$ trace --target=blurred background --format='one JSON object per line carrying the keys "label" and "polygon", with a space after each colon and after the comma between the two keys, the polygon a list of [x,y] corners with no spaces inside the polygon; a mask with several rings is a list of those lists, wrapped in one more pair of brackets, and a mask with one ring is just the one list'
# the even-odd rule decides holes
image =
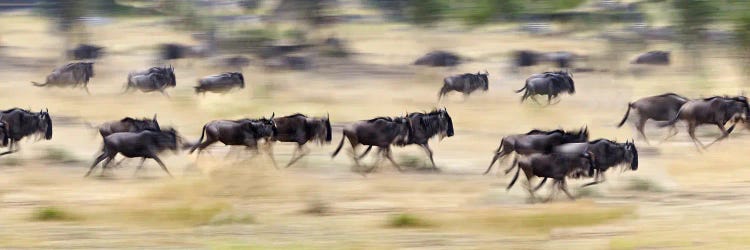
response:
{"label": "blurred background", "polygon": [[[50,109],[55,133],[52,141],[22,141],[20,153],[0,157],[0,249],[68,249],[103,248],[146,249],[586,249],[747,248],[750,217],[750,162],[743,153],[750,146],[747,129],[737,129],[728,139],[701,153],[696,151],[682,124],[678,135],[667,142],[657,142],[667,132],[648,123],[646,131],[653,144],[638,140],[631,124],[616,128],[630,101],[671,91],[691,98],[738,94],[748,88],[750,49],[750,2],[734,0],[237,0],[59,0],[0,0],[0,98],[3,108]],[[290,115],[297,112],[319,117],[329,114],[334,125],[333,145],[308,144],[312,153],[290,168],[276,170],[266,156],[228,155],[229,147],[216,145],[199,159],[185,152],[167,153],[162,157],[176,178],[170,179],[152,162],[146,161],[145,171],[133,176],[138,160],[130,160],[100,178],[81,178],[101,148],[101,137],[89,125],[127,117],[158,117],[161,126],[173,126],[188,140],[197,140],[205,123],[218,119]],[[577,129],[588,125],[592,139],[635,140],[641,157],[639,171],[609,171],[606,183],[579,189],[584,180],[571,181],[569,186],[578,199],[571,202],[561,195],[549,203],[530,204],[522,184],[509,191],[504,190],[511,178],[502,174],[508,159],[487,176],[482,176],[503,136],[539,129]],[[457,135],[431,142],[439,172],[422,171],[430,165],[425,153],[415,146],[393,148],[396,160],[408,169],[402,174],[386,163],[366,178],[351,170],[353,162],[347,152],[330,159],[345,124],[378,116],[392,116],[444,107],[451,113]],[[519,102],[521,95],[514,93],[530,74],[563,69],[572,72],[577,86],[575,95],[562,95],[559,104],[548,106]],[[159,93],[122,93],[128,73],[162,65],[174,66],[178,85],[167,90],[169,98]],[[79,88],[38,88],[29,81],[42,81],[55,68],[72,61],[93,61],[95,74],[89,83],[90,95]],[[488,71],[490,90],[465,97],[455,91],[440,101],[436,100],[445,76]],[[242,72],[247,86],[227,94],[197,95],[193,88],[199,78],[228,71]],[[276,159],[282,166],[289,160],[296,145],[278,143],[275,148]],[[704,143],[720,135],[718,129],[708,126],[697,129]],[[666,58],[636,59],[649,51],[669,52]],[[374,163],[373,154],[363,162]]]}

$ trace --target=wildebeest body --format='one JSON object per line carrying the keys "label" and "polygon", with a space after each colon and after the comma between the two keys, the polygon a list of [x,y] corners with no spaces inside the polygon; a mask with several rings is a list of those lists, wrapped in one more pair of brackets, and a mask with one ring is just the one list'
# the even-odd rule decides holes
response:
{"label": "wildebeest body", "polygon": [[666,51],[650,51],[639,56],[630,63],[634,64],[638,64],[657,65],[670,65],[670,52]]}
{"label": "wildebeest body", "polygon": [[88,93],[87,85],[90,79],[94,76],[93,63],[89,62],[76,62],[74,63],[70,63],[55,69],[46,77],[46,81],[43,83],[32,82],[34,86],[43,87],[47,86],[60,87],[76,87],[81,84]]}
{"label": "wildebeest body", "polygon": [[[661,95],[646,97],[642,98],[634,102],[628,103],[628,108],[622,120],[618,125],[619,128],[626,122],[632,110],[632,112],[636,115],[634,124],[642,137],[648,142],[644,130],[647,120],[651,119],[657,121],[668,121],[675,117],[679,111],[679,109],[690,99],[673,93],[666,93]],[[667,138],[677,134],[676,126],[672,125],[670,130],[675,132],[667,136]]]}
{"label": "wildebeest body", "polygon": [[445,51],[433,51],[426,54],[415,61],[413,65],[419,65],[436,67],[455,66],[460,63],[460,57],[453,53]]}
{"label": "wildebeest body", "polygon": [[[720,96],[713,97],[688,101],[680,109],[677,115],[668,121],[659,123],[659,127],[672,126],[679,120],[685,120],[688,124],[688,132],[691,138],[698,149],[706,147],[729,136],[734,128],[734,123],[728,130],[724,127],[727,122],[731,121],[735,122],[744,121],[750,112],[750,107],[745,96],[732,97]],[[716,125],[721,130],[722,135],[712,142],[704,146],[695,136],[695,131],[696,127],[704,124],[709,124]]]}
{"label": "wildebeest body", "polygon": [[[559,129],[550,131],[538,130],[533,130],[525,134],[520,134],[510,135],[502,138],[500,145],[496,151],[494,156],[490,164],[484,174],[488,174],[495,162],[500,159],[515,152],[518,154],[525,155],[536,153],[550,153],[553,147],[562,144],[588,141],[589,136],[588,129],[584,128],[575,133],[571,132],[567,132]],[[504,172],[508,173],[512,170],[513,165]]]}
{"label": "wildebeest body", "polygon": [[229,72],[217,75],[213,75],[202,78],[198,81],[198,86],[194,87],[197,94],[198,93],[212,92],[221,93],[225,93],[235,88],[244,88],[245,86],[244,78],[242,74],[238,72]]}
{"label": "wildebeest body", "polygon": [[332,155],[333,158],[337,155],[343,146],[345,139],[348,139],[352,146],[354,162],[359,166],[359,160],[356,154],[356,149],[358,145],[377,146],[381,154],[391,162],[397,169],[401,170],[400,166],[392,158],[390,151],[390,144],[404,145],[408,142],[410,133],[410,121],[402,117],[391,118],[387,117],[380,117],[369,120],[357,122],[346,127],[343,131],[343,135],[340,143]]}
{"label": "wildebeest body", "polygon": [[[578,176],[592,171],[596,166],[590,154],[586,153],[577,155],[561,154],[537,154],[530,155],[519,160],[514,160],[514,165],[518,162],[518,168],[514,177],[507,187],[509,190],[515,183],[522,169],[529,183],[528,190],[533,201],[535,191],[531,186],[531,180],[534,176],[554,179],[558,189],[563,191],[570,199],[575,199],[567,190],[566,178],[569,176]],[[548,199],[549,200],[554,196],[555,192],[553,192]]]}
{"label": "wildebeest body", "polygon": [[87,44],[79,44],[77,47],[69,51],[69,56],[74,59],[77,60],[92,59],[96,59],[103,55],[103,50],[104,48],[99,46]]}
{"label": "wildebeest body", "polygon": [[177,150],[177,141],[178,137],[175,129],[170,129],[165,131],[157,131],[147,130],[135,133],[133,132],[120,132],[111,134],[104,138],[101,154],[96,158],[85,176],[89,176],[99,162],[105,161],[102,167],[102,175],[109,164],[115,157],[118,153],[128,158],[134,158],[139,157],[143,159],[136,172],[142,168],[145,159],[150,158],[155,160],[167,174],[171,175],[166,167],[157,154],[165,150]]}
{"label": "wildebeest body", "polygon": [[548,104],[550,104],[552,99],[556,98],[561,93],[566,92],[570,94],[575,94],[575,85],[571,75],[566,72],[547,72],[540,74],[535,74],[529,77],[526,81],[524,87],[514,92],[519,93],[525,91],[521,99],[522,103],[525,99],[531,97],[531,99],[538,103],[534,96],[537,95],[548,95]]}
{"label": "wildebeest body", "polygon": [[472,93],[477,90],[481,89],[484,91],[488,91],[488,73],[481,73],[477,72],[476,74],[467,73],[465,74],[455,75],[444,78],[444,84],[440,91],[439,90],[438,99],[440,99],[449,92],[454,91],[462,93],[466,96]]}
{"label": "wildebeest body", "polygon": [[52,137],[52,121],[49,113],[45,110],[38,112],[33,112],[17,108],[10,109],[0,112],[0,119],[7,127],[7,134],[10,141],[10,151],[0,154],[2,155],[18,151],[18,142],[25,137],[35,134],[42,134],[46,140],[50,140]]}
{"label": "wildebeest body", "polygon": [[121,132],[139,132],[145,130],[152,130],[159,131],[160,129],[158,122],[156,119],[156,115],[154,115],[153,119],[136,119],[129,117],[124,118],[118,121],[114,121],[101,124],[98,128],[100,133],[103,138],[111,134]]}
{"label": "wildebeest body", "polygon": [[308,153],[306,149],[305,151],[304,145],[308,142],[316,140],[321,144],[328,143],[332,140],[332,130],[329,117],[316,118],[297,113],[295,114],[283,117],[275,118],[274,121],[277,131],[271,141],[289,142],[293,142],[297,144],[297,146],[290,161],[287,165],[287,168]]}

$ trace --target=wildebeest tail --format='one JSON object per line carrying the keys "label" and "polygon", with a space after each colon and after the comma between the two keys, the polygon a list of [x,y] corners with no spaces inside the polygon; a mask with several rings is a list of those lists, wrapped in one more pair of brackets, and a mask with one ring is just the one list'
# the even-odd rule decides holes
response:
{"label": "wildebeest tail", "polygon": [[632,107],[632,102],[631,104],[629,101],[627,110],[623,118],[619,124],[617,126],[618,128],[622,126],[623,126],[624,122],[625,123],[629,116],[630,111]]}
{"label": "wildebeest tail", "polygon": [[47,83],[49,82],[41,83],[40,83],[32,81],[30,82],[35,86],[39,87],[43,87],[49,84]]}
{"label": "wildebeest tail", "polygon": [[524,87],[522,89],[516,90],[515,89],[515,93],[519,93],[525,90],[527,87],[525,84]]}
{"label": "wildebeest tail", "polygon": [[185,147],[190,147],[190,149],[189,153],[191,153],[197,149],[198,147],[203,141],[206,131],[206,126],[208,125],[204,125],[202,129],[201,136],[197,142],[193,145],[188,145],[187,143]]}
{"label": "wildebeest tail", "polygon": [[345,133],[342,133],[342,138],[339,144],[336,149],[332,154],[331,157],[334,158],[339,152],[342,148],[344,143],[344,141],[346,138],[346,137]]}
{"label": "wildebeest tail", "polygon": [[657,122],[657,126],[660,127],[672,126],[673,125],[678,121],[682,111],[681,109],[671,120],[667,121],[665,121]]}
{"label": "wildebeest tail", "polygon": [[438,94],[438,100],[440,100],[446,93],[450,91],[449,86],[446,82],[443,87],[441,89]]}
{"label": "wildebeest tail", "polygon": [[[521,168],[520,165],[517,169],[513,179],[512,180],[509,184],[506,190],[509,190],[514,185],[517,180],[518,179]],[[513,162],[511,166],[511,167],[515,166],[518,162],[518,157],[515,157]]]}
{"label": "wildebeest tail", "polygon": [[504,143],[504,137],[501,141],[500,145],[496,151],[490,164],[487,169],[483,174],[485,175],[490,172],[490,171],[494,164],[499,158],[500,154],[502,151]]}

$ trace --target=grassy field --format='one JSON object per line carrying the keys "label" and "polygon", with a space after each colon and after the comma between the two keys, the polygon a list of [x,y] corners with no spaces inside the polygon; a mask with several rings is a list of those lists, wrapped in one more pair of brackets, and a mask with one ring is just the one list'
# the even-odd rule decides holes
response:
{"label": "grassy field", "polygon": [[[83,90],[34,88],[29,82],[42,80],[61,60],[62,39],[51,31],[51,23],[39,17],[24,13],[0,14],[0,29],[0,97],[5,108],[49,109],[56,121],[53,141],[23,142],[21,152],[0,159],[0,248],[96,248],[331,249],[639,249],[643,248],[740,249],[750,246],[747,235],[750,218],[750,172],[743,154],[748,145],[747,131],[739,131],[702,154],[696,151],[683,129],[669,142],[657,144],[664,132],[652,127],[646,129],[654,145],[637,142],[641,157],[638,172],[609,172],[606,183],[585,189],[576,189],[583,181],[573,181],[570,188],[582,197],[574,202],[562,196],[547,204],[529,204],[522,184],[506,193],[510,178],[497,173],[481,176],[503,136],[536,128],[578,128],[588,125],[592,138],[631,139],[635,133],[630,127],[616,128],[628,101],[668,91],[694,97],[737,93],[747,87],[734,62],[714,54],[704,64],[704,75],[688,71],[683,54],[674,50],[676,64],[666,68],[643,69],[648,73],[639,77],[614,72],[632,70],[601,59],[606,43],[589,37],[532,37],[512,31],[508,25],[486,27],[464,32],[452,27],[424,30],[397,24],[345,24],[326,30],[348,41],[355,55],[349,59],[322,61],[315,70],[304,72],[267,72],[255,64],[243,70],[248,88],[226,95],[195,96],[191,87],[199,77],[224,71],[205,60],[176,61],[177,85],[168,99],[157,93],[120,95],[127,73],[153,65],[156,45],[166,42],[195,43],[188,34],[177,32],[157,18],[121,18],[107,24],[89,27],[91,43],[107,46],[108,55],[96,63],[90,97]],[[198,160],[184,152],[163,156],[175,179],[170,179],[152,162],[147,162],[146,170],[133,177],[137,160],[132,160],[103,177],[82,179],[102,140],[84,122],[98,123],[127,116],[150,117],[157,112],[161,124],[175,126],[186,138],[198,139],[201,126],[209,120],[291,114],[297,112],[320,116],[330,112],[333,123],[340,124],[382,115],[400,115],[407,111],[427,110],[445,106],[453,118],[457,136],[431,142],[441,173],[412,170],[400,174],[387,164],[366,178],[349,170],[352,164],[346,153],[331,161],[329,154],[335,145],[310,145],[313,153],[291,168],[275,170],[267,158],[225,157],[226,147],[216,147]],[[512,91],[521,87],[526,74],[508,74],[507,65],[510,52],[516,49],[569,50],[591,57],[589,66],[610,70],[606,72],[576,73],[577,94],[563,97],[559,105],[544,107],[524,102]],[[465,99],[456,93],[438,104],[436,99],[443,77],[451,74],[486,70],[490,72],[490,90]],[[448,49],[472,59],[456,68],[432,69],[410,66],[415,58],[433,49]],[[420,148],[395,148],[396,160],[421,166],[426,159]],[[276,145],[277,160],[282,164],[290,158],[293,145]],[[716,128],[698,129],[704,142],[718,135]],[[674,49],[673,44],[655,44],[652,49]],[[334,144],[340,140],[340,132],[334,135]]]}

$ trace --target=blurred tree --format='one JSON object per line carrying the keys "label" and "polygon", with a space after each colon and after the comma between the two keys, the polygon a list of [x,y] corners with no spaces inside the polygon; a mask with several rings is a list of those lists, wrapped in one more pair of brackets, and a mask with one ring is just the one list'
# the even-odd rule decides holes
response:
{"label": "blurred tree", "polygon": [[497,18],[501,18],[505,20],[513,20],[517,18],[524,9],[525,5],[523,0],[479,0],[466,2],[459,1],[455,4],[463,5],[461,7],[462,10],[458,17],[466,24],[471,26],[487,24]]}
{"label": "blurred tree", "polygon": [[692,68],[697,72],[702,72],[701,62],[702,56],[700,45],[704,42],[703,35],[707,25],[714,21],[714,17],[718,10],[716,2],[712,0],[673,0],[672,4],[676,12],[674,23],[676,25],[680,35],[680,41],[685,49],[690,55],[690,60]]}
{"label": "blurred tree", "polygon": [[419,25],[430,26],[439,21],[445,17],[444,15],[448,7],[447,1],[441,0],[409,0],[407,3],[407,7],[406,12],[410,21],[414,23]]}
{"label": "blurred tree", "polygon": [[259,8],[260,6],[260,0],[240,0],[239,3],[240,6],[246,10],[255,10]]}

